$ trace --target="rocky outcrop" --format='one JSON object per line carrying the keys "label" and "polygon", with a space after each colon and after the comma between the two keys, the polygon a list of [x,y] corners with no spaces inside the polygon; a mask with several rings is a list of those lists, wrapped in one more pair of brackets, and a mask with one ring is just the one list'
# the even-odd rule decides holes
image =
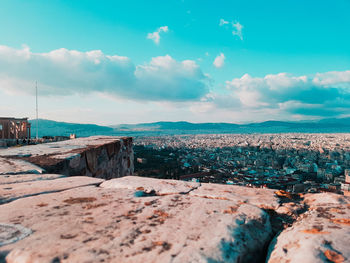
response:
{"label": "rocky outcrop", "polygon": [[133,159],[132,138],[106,137],[108,136],[95,136],[93,137],[76,139],[72,140],[42,144],[10,148],[6,149],[0,149],[0,177],[3,175],[25,173],[53,173],[71,176],[87,176],[108,179],[125,176],[133,174]]}
{"label": "rocky outcrop", "polygon": [[306,212],[300,216],[292,226],[282,231],[271,244],[269,250],[269,262],[273,263],[282,262],[303,262],[307,263],[320,262],[350,262],[350,198],[330,193],[323,193],[321,194],[307,194],[304,199],[305,205],[309,208]]}

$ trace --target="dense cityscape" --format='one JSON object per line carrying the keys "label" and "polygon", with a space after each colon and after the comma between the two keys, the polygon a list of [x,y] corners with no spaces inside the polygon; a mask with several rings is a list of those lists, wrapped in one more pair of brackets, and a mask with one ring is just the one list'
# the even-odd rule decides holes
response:
{"label": "dense cityscape", "polygon": [[297,134],[242,134],[188,135],[149,137],[140,137],[135,139],[135,175],[146,176],[215,183],[242,185],[250,187],[281,189],[296,193],[309,192],[332,192],[348,194],[350,189],[350,134]]}

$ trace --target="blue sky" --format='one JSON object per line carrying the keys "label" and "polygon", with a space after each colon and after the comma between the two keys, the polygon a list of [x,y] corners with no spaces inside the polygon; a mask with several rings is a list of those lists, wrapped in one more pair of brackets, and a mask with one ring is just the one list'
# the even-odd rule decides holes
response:
{"label": "blue sky", "polygon": [[349,0],[323,1],[203,1],[185,0],[150,1],[28,1],[2,0],[0,12],[0,94],[4,102],[0,104],[0,116],[34,117],[34,82],[38,80],[40,99],[40,117],[64,121],[105,124],[147,122],[163,120],[175,121],[184,120],[195,122],[249,122],[253,121],[315,119],[326,117],[342,117],[350,115],[350,5]]}

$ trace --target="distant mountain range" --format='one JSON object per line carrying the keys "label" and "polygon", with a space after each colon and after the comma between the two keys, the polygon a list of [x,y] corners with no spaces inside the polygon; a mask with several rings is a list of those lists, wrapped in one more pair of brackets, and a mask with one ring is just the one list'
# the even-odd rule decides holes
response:
{"label": "distant mountain range", "polygon": [[[59,122],[49,120],[39,119],[39,136],[69,136],[69,134],[74,133],[81,137],[96,135],[108,135],[147,136],[169,134],[192,134],[227,133],[275,133],[298,132],[322,133],[339,132],[350,132],[350,118],[333,118],[311,121],[286,122],[284,121],[268,121],[257,123],[244,124],[224,123],[192,123],[183,121],[175,122],[162,122],[131,124],[123,124],[110,126],[110,127],[91,124],[82,124]],[[29,120],[32,124],[32,135],[35,135],[36,120]]]}
{"label": "distant mountain range", "polygon": [[156,131],[169,131],[173,130],[186,131],[212,131],[235,132],[278,132],[276,133],[283,132],[350,132],[350,118],[341,118],[337,119],[333,118],[334,119],[326,119],[311,121],[285,122],[286,121],[268,121],[257,123],[242,124],[226,123],[193,123],[181,121],[179,122],[159,122],[135,124],[124,124],[112,126],[115,130],[122,131],[133,131],[137,132]]}

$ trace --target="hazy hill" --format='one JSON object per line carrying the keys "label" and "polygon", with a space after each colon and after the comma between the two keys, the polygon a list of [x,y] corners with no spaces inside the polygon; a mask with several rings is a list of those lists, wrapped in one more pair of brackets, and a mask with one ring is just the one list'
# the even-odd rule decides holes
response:
{"label": "hazy hill", "polygon": [[301,121],[295,122],[273,121],[268,121],[257,123],[244,124],[224,123],[193,123],[181,121],[179,122],[157,122],[151,123],[129,124],[125,124],[112,126],[116,131],[121,132],[121,131],[128,132],[145,133],[149,132],[170,133],[242,133],[270,133],[293,132],[317,132],[315,133],[323,132],[325,133],[330,132],[350,132],[350,118],[342,118],[340,119],[326,119],[314,121]]}
{"label": "hazy hill", "polygon": [[117,130],[128,130],[132,129],[137,130],[193,130],[201,130],[224,129],[230,129],[239,127],[240,126],[236,124],[226,123],[193,123],[182,121],[178,121],[180,122],[157,122],[151,123],[131,124],[126,124],[111,126]]}
{"label": "hazy hill", "polygon": [[[343,118],[341,119],[326,119],[314,121],[285,122],[281,121],[268,121],[257,123],[244,124],[224,123],[192,123],[183,121],[177,122],[162,122],[131,124],[126,124],[114,125],[110,127],[91,124],[83,124],[60,122],[49,120],[39,119],[39,136],[69,136],[69,134],[74,133],[79,137],[98,135],[115,135],[146,136],[168,134],[197,134],[201,133],[205,134],[212,133],[273,133],[296,132],[326,133],[335,132],[350,132],[350,118]],[[35,136],[36,130],[36,120],[29,120],[32,124],[32,136]]]}

